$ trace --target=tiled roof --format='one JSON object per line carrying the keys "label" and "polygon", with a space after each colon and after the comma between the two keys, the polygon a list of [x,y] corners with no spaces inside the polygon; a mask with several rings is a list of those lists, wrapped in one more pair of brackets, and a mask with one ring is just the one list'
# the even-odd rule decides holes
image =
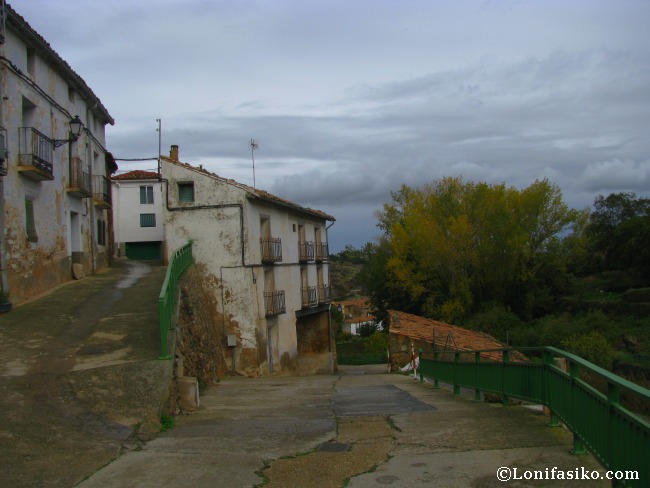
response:
{"label": "tiled roof", "polygon": [[135,170],[125,173],[121,174],[112,176],[111,180],[158,180],[158,173],[154,172],[147,171],[141,170]]}
{"label": "tiled roof", "polygon": [[76,82],[78,88],[87,93],[97,105],[99,109],[111,125],[114,125],[115,121],[101,101],[80,75],[75,72],[72,68],[51,46],[42,36],[31,27],[27,21],[8,4],[6,4],[6,21],[10,25],[24,36],[32,39],[41,49],[45,53],[50,57],[54,64],[58,64],[63,71]]}
{"label": "tiled roof", "polygon": [[247,192],[249,198],[258,198],[269,202],[287,207],[297,211],[314,215],[325,220],[335,221],[334,217],[321,211],[302,206],[271,194],[263,190],[257,189],[230,179],[222,177],[203,168],[184,163],[165,156],[161,156],[161,160],[198,172],[210,177],[237,187]]}
{"label": "tiled roof", "polygon": [[[405,336],[416,340],[420,340],[431,344],[435,342],[436,350],[442,352],[443,350],[462,351],[482,350],[503,348],[507,346],[490,335],[437,321],[398,311],[389,310],[390,322],[390,333]],[[502,353],[496,352],[481,353],[481,358],[502,361]],[[526,360],[525,356],[514,351],[511,355],[511,360]]]}

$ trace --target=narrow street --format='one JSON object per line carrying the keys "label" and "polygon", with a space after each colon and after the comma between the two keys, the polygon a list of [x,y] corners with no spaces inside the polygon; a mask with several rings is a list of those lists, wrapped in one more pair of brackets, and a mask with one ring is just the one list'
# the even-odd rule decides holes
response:
{"label": "narrow street", "polygon": [[[196,413],[178,418],[176,427],[144,445],[141,450],[129,452],[79,485],[83,488],[190,486],[194,488],[264,486],[274,488],[350,487],[361,488],[389,485],[396,487],[430,486],[443,487],[489,487],[502,485],[495,475],[499,467],[508,466],[531,470],[555,467],[568,470],[583,466],[591,470],[600,468],[592,457],[570,455],[571,435],[564,428],[547,428],[547,419],[539,411],[526,407],[504,407],[452,396],[448,390],[436,390],[407,376],[385,374],[385,366],[346,366],[335,375],[300,377],[228,378],[201,396],[202,406]],[[559,486],[556,481],[536,482],[530,484],[513,482],[508,486]],[[579,486],[609,486],[603,482],[582,481]]]}
{"label": "narrow street", "polygon": [[2,412],[0,416],[0,485],[15,487],[70,487],[115,458],[126,448],[139,446],[138,435],[148,438],[155,433],[154,424],[160,399],[160,383],[169,365],[157,360],[158,330],[157,298],[166,268],[121,260],[111,270],[63,286],[43,297],[0,316],[0,408]]}

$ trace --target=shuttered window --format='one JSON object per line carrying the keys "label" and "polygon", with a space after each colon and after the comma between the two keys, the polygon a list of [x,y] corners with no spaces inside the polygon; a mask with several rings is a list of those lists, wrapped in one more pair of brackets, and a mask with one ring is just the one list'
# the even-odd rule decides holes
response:
{"label": "shuttered window", "polygon": [[154,202],[153,191],[153,186],[140,186],[140,203],[143,204],[153,204]]}
{"label": "shuttered window", "polygon": [[179,202],[194,202],[194,182],[188,182],[186,183],[178,183]]}
{"label": "shuttered window", "polygon": [[36,230],[34,211],[33,204],[33,200],[25,199],[26,225],[27,240],[30,242],[38,242],[38,238]]}
{"label": "shuttered window", "polygon": [[156,223],[155,214],[140,214],[140,227],[155,227]]}

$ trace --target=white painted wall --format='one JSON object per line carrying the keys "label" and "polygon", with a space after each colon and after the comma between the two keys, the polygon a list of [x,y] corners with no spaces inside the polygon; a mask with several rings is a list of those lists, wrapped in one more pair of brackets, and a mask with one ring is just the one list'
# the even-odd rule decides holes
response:
{"label": "white painted wall", "polygon": [[[270,342],[274,372],[280,371],[281,356],[286,353],[293,359],[297,354],[296,312],[301,309],[301,280],[298,241],[298,223],[306,226],[308,240],[313,240],[314,227],[325,228],[326,221],[317,219],[281,205],[257,198],[252,190],[231,180],[226,180],[185,164],[162,158],[163,192],[169,192],[169,209],[164,208],[164,216],[167,256],[191,239],[195,261],[204,265],[213,278],[213,289],[225,318],[223,325],[224,335],[235,333],[238,337],[236,361],[239,365],[243,356],[242,349],[268,348]],[[263,266],[261,262],[261,221],[263,217],[270,219],[271,237],[281,238],[283,260],[278,264]],[[265,271],[273,274],[275,289],[285,291],[286,313],[270,318],[265,317],[264,291],[265,287]],[[178,183],[194,182],[194,203],[180,203],[178,197]],[[306,264],[310,286],[317,286],[317,272],[315,263]],[[323,263],[324,284],[329,285],[327,263]],[[261,364],[257,373],[267,374],[269,363]]]}
{"label": "white painted wall", "polygon": [[[113,211],[116,243],[164,241],[163,221],[163,200],[162,183],[157,180],[112,180],[113,190]],[[140,186],[148,186],[153,187],[153,204],[140,204]],[[156,227],[141,227],[140,214],[155,214]]]}

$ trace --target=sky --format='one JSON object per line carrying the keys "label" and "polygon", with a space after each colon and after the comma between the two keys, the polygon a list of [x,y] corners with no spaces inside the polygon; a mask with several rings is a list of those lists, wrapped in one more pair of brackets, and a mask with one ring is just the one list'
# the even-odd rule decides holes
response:
{"label": "sky", "polygon": [[[568,205],[579,209],[591,207],[596,196],[625,191],[648,197],[650,185],[650,0],[326,0],[83,0],[15,0],[9,2],[87,82],[115,120],[107,129],[107,148],[118,159],[158,157],[160,118],[162,154],[177,143],[181,160],[337,217],[329,232],[330,252],[338,252],[348,245],[360,247],[379,236],[375,214],[401,185],[418,186],[447,176],[523,188],[544,177],[559,186]],[[156,162],[118,162],[121,171],[156,168]],[[250,139],[256,142],[253,171]]]}

